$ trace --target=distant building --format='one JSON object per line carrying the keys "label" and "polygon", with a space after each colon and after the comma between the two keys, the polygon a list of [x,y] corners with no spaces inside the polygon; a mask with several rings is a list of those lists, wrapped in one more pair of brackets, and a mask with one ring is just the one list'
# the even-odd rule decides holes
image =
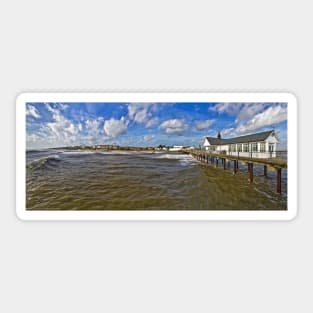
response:
{"label": "distant building", "polygon": [[196,148],[193,146],[188,146],[183,148],[186,150],[192,150]]}
{"label": "distant building", "polygon": [[276,157],[276,148],[279,140],[273,129],[272,131],[267,131],[243,136],[225,139],[221,137],[221,135],[219,132],[217,138],[211,137],[206,137],[203,145],[206,150],[213,153],[231,155],[237,155],[245,157],[265,158]]}
{"label": "distant building", "polygon": [[180,151],[185,147],[181,146],[174,145],[174,146],[169,148],[169,151]]}

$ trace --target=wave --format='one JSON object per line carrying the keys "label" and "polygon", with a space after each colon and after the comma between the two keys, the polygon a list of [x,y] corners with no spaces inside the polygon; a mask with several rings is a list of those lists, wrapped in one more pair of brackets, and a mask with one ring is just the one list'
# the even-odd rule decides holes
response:
{"label": "wave", "polygon": [[97,152],[92,151],[62,151],[62,154],[69,155],[80,155],[93,154]]}
{"label": "wave", "polygon": [[55,166],[59,161],[60,163],[60,156],[58,155],[49,155],[51,156],[47,156],[36,159],[31,160],[33,161],[28,162],[27,167],[28,167],[32,169],[38,169],[44,167],[48,165]]}
{"label": "wave", "polygon": [[158,155],[154,158],[159,159],[174,160],[178,160],[179,162],[182,166],[188,166],[193,165],[198,163],[194,160],[194,158],[189,155],[183,154],[160,154],[162,155]]}

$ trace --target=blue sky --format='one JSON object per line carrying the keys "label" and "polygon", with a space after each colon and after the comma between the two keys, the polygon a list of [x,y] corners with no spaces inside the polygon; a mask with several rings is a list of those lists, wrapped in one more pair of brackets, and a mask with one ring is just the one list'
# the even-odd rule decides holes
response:
{"label": "blue sky", "polygon": [[126,146],[158,146],[159,144],[170,145],[198,146],[203,143],[204,136],[216,136],[220,130],[223,138],[228,138],[266,130],[275,129],[280,141],[280,148],[287,148],[287,103],[281,103],[26,103],[26,137],[27,149],[45,148],[77,145],[116,144]]}

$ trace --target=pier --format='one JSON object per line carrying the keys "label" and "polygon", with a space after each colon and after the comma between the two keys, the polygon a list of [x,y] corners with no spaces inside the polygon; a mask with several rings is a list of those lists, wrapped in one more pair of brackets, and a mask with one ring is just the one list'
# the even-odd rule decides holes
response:
{"label": "pier", "polygon": [[263,165],[263,173],[266,178],[268,169],[269,168],[276,170],[276,191],[278,195],[282,193],[281,183],[282,177],[282,169],[287,169],[287,158],[278,157],[272,158],[266,158],[246,157],[240,156],[240,154],[235,155],[231,155],[218,153],[212,153],[207,151],[201,150],[183,150],[184,153],[192,155],[195,159],[202,163],[209,164],[215,167],[219,167],[219,160],[224,171],[232,168],[233,174],[236,175],[239,169],[239,160],[242,165],[247,165],[247,171],[249,175],[249,180],[252,185],[254,178],[254,164]]}

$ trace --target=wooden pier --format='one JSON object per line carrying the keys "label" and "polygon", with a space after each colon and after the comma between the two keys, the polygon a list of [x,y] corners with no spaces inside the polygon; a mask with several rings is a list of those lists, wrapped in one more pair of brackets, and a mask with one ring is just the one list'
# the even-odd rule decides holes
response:
{"label": "wooden pier", "polygon": [[243,165],[247,165],[248,169],[250,183],[253,183],[254,179],[254,164],[263,165],[264,169],[264,176],[267,177],[268,167],[273,168],[276,172],[276,192],[281,195],[282,191],[281,185],[282,175],[282,169],[287,169],[287,159],[279,158],[272,158],[268,159],[264,158],[255,158],[243,157],[239,155],[235,156],[236,155],[216,154],[212,153],[202,150],[183,150],[184,153],[192,155],[196,159],[200,162],[210,164],[216,167],[219,167],[219,162],[220,160],[224,170],[230,169],[232,162],[233,164],[232,168],[234,176],[238,172],[239,168],[239,160]]}

